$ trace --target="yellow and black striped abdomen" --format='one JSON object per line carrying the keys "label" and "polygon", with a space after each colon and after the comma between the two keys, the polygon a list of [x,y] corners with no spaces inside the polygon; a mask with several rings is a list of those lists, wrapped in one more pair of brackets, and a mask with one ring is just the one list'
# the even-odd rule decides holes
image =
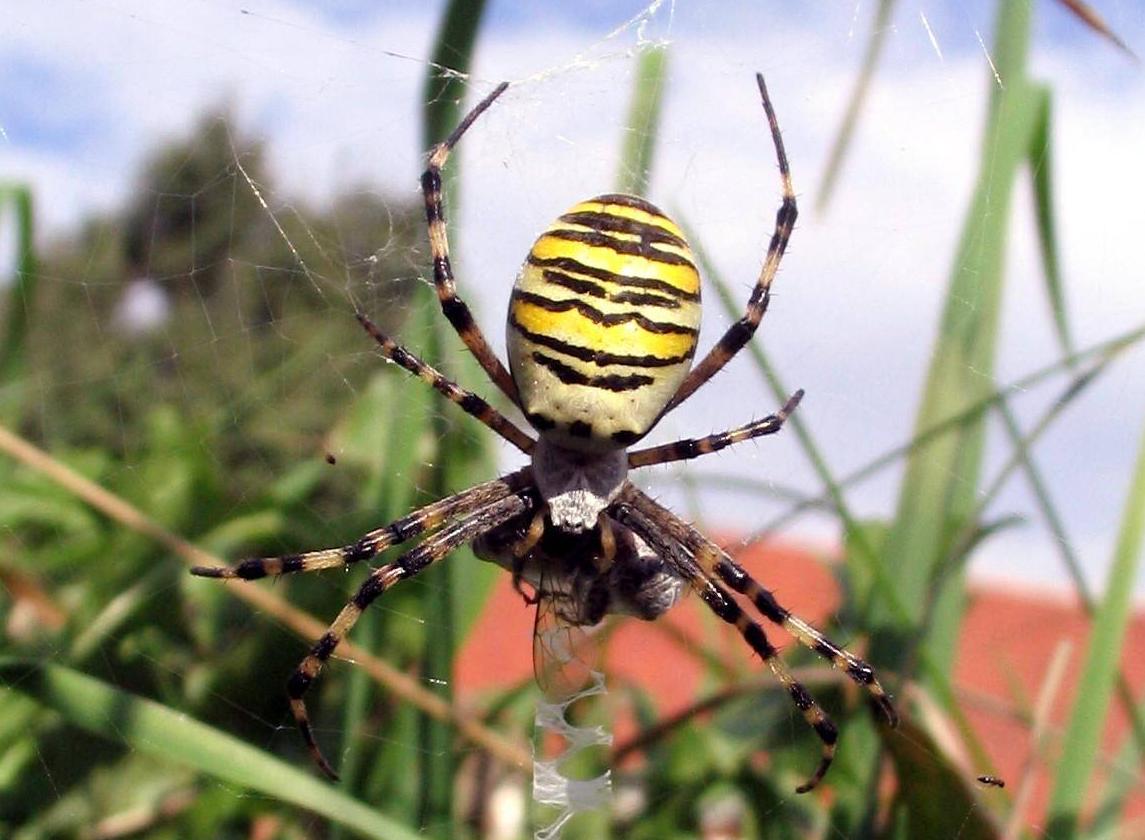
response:
{"label": "yellow and black striped abdomen", "polygon": [[575,205],[538,237],[517,280],[508,313],[508,351],[510,366],[528,420],[540,433],[570,448],[596,450],[628,446],[650,430],[688,371],[696,348],[700,317],[699,276],[681,230],[650,203],[631,195],[606,195]]}

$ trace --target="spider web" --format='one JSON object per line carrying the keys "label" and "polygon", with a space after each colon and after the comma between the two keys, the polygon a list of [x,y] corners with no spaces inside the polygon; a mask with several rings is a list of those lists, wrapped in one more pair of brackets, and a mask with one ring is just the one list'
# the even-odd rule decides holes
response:
{"label": "spider web", "polygon": [[[45,265],[33,314],[34,346],[18,384],[0,383],[0,394],[23,407],[18,428],[170,528],[231,559],[257,545],[274,554],[329,546],[401,513],[439,490],[425,433],[392,434],[432,420],[477,447],[477,425],[397,375],[376,378],[381,363],[352,317],[359,307],[416,351],[431,352],[441,337],[418,313],[428,279],[417,180],[422,162],[418,102],[441,9],[400,11],[347,2],[324,9],[282,0],[258,4],[66,4],[65,14],[20,9],[0,96],[1,177],[32,186]],[[765,73],[780,117],[802,214],[759,337],[789,390],[808,389],[800,412],[836,476],[846,475],[909,440],[959,231],[972,187],[992,70],[990,4],[911,3],[900,9],[829,212],[812,211],[833,136],[851,93],[873,13],[870,6],[662,2],[578,5],[577,12],[494,5],[465,83],[467,105],[507,78],[512,87],[458,148],[459,194],[447,198],[459,288],[504,359],[502,316],[510,284],[537,231],[576,200],[612,189],[639,52],[648,45],[667,45],[670,72],[648,197],[686,222],[741,301],[746,299],[771,229],[780,186],[751,75]],[[14,646],[30,641],[45,660],[88,667],[114,685],[160,697],[219,649],[275,626],[271,671],[280,674],[254,695],[216,674],[210,689],[220,729],[246,727],[305,767],[279,687],[306,649],[279,618],[216,603],[209,632],[189,614],[146,628],[184,586],[174,571],[135,578],[116,571],[137,540],[32,481],[36,515],[7,513],[2,532],[10,557],[49,558],[43,565],[0,564],[13,606],[5,616]],[[1031,73],[1054,87],[1060,247],[1076,346],[1083,348],[1141,325],[1137,234],[1142,224],[1135,128],[1143,123],[1141,84],[1118,55],[1053,6],[1038,10]],[[1039,462],[1092,588],[1101,591],[1145,405],[1140,352],[1112,366],[1038,446]],[[666,504],[737,546],[757,531],[834,555],[840,538],[838,517],[814,507],[786,522],[795,501],[820,496],[823,486],[791,429],[676,470],[651,470],[639,480]],[[1032,207],[1018,186],[996,381],[1013,381],[1060,358],[1044,296]],[[1028,524],[999,532],[974,552],[973,576],[1028,591],[1067,585],[1030,489],[1015,479],[990,506],[991,519],[1017,514]],[[773,411],[779,403],[745,356],[662,421],[649,443],[720,431]],[[382,658],[448,628],[425,618],[421,599],[444,584],[438,576],[389,592],[353,638]],[[483,688],[515,686],[514,662],[528,664],[531,619],[525,606],[504,600],[521,632],[497,640],[497,656],[457,661],[457,673],[421,673],[421,685],[450,680],[465,702],[478,703]],[[613,677],[669,693],[653,676],[665,666],[642,647],[681,627],[699,632],[700,644],[754,674],[734,640],[699,612],[666,631],[618,628],[611,644],[639,652]],[[329,621],[358,581],[333,572],[265,587]],[[897,501],[902,461],[848,492],[858,518],[889,518]],[[377,726],[348,734],[330,707],[355,700],[337,658],[323,675],[344,686],[320,703],[323,745],[380,738]],[[1020,393],[1012,402],[1022,428],[1030,428],[1066,386],[1060,378]],[[651,812],[671,805],[670,792],[640,790],[636,772],[618,777],[620,806]],[[465,366],[461,343],[445,338],[435,359],[485,397],[496,390]],[[695,806],[703,818],[735,824],[745,795],[734,790]],[[59,754],[39,745],[38,771],[63,798],[73,781]],[[1102,12],[1126,42],[1145,43],[1130,3],[1108,3]],[[185,808],[192,780],[171,772],[146,801]],[[791,607],[848,623],[795,582],[777,592]],[[522,806],[522,780],[508,772],[487,788],[508,814]],[[704,349],[732,322],[706,287]],[[7,277],[17,251],[11,212],[0,207],[0,262]],[[360,477],[386,475],[405,492],[371,515],[361,501],[386,495]],[[996,474],[1011,452],[1001,428],[990,429],[985,474]],[[87,529],[101,529],[106,560],[78,569]],[[163,147],[179,149],[162,182],[146,179],[145,167]],[[703,694],[690,684],[656,711],[665,719]],[[798,716],[778,701],[758,713],[790,720],[791,738],[804,738]],[[421,743],[413,727],[384,727],[398,749]],[[780,796],[773,819],[798,822],[803,804]],[[494,446],[495,469],[521,463],[509,448]],[[69,636],[69,620],[96,629]],[[769,565],[752,568],[767,586]]]}

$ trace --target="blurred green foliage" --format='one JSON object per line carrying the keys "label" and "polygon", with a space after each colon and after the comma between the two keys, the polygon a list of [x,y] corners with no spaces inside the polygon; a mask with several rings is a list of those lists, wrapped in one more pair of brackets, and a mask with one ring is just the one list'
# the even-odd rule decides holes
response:
{"label": "blurred green foliage", "polygon": [[[447,420],[443,437],[430,430],[442,408],[431,393],[409,386],[406,375],[380,363],[352,314],[351,299],[387,331],[401,332],[438,310],[425,285],[422,208],[364,190],[347,192],[320,209],[293,200],[264,209],[258,196],[277,196],[258,145],[236,136],[227,114],[207,114],[188,134],[157,150],[144,167],[126,210],[88,220],[77,233],[54,241],[21,267],[21,293],[6,299],[10,324],[18,312],[28,323],[5,357],[22,378],[3,387],[12,424],[68,466],[197,544],[227,558],[344,543],[424,500],[434,462],[451,464],[448,482],[468,483],[485,449],[471,426]],[[306,643],[253,616],[220,586],[188,578],[185,568],[154,542],[99,514],[54,481],[5,459],[0,462],[0,575],[11,598],[0,600],[5,656],[63,664],[131,696],[148,697],[304,766],[306,760],[293,731],[278,729],[287,717],[283,682],[304,653]],[[9,690],[0,697],[0,834],[24,837],[78,836],[116,815],[150,813],[156,836],[237,836],[261,813],[282,820],[276,801],[234,799],[222,788],[203,794],[189,770],[123,744],[79,733],[56,711]],[[409,783],[409,762],[376,760],[387,740],[376,734],[361,761],[371,771],[349,795],[390,798]],[[309,613],[332,617],[361,573],[312,586],[277,588]],[[316,708],[318,728],[357,740],[341,719],[350,669],[334,669]],[[421,655],[424,624],[380,619],[388,659],[401,667]],[[393,615],[417,615],[419,590],[411,586],[386,599]],[[381,731],[399,710],[373,699],[365,726]],[[283,821],[284,836],[304,836],[307,817]],[[479,608],[479,596],[458,622],[463,632]],[[331,405],[346,405],[343,420],[332,425]]]}
{"label": "blurred green foliage", "polygon": [[[258,144],[234,135],[227,113],[205,115],[188,135],[156,151],[144,167],[130,205],[124,212],[89,220],[77,234],[50,244],[40,256],[41,282],[30,314],[36,325],[26,346],[28,369],[34,372],[24,427],[44,442],[107,445],[128,458],[139,445],[141,421],[156,404],[174,405],[186,419],[215,429],[241,427],[244,434],[221,437],[225,451],[218,455],[242,491],[248,489],[245,466],[258,458],[275,458],[270,467],[286,466],[284,445],[320,447],[319,437],[330,422],[327,407],[376,373],[360,336],[335,314],[352,293],[386,330],[402,323],[422,265],[420,208],[364,190],[344,193],[324,209],[309,209],[294,199],[264,210],[252,184],[265,196],[277,196]],[[282,424],[278,402],[292,400],[292,423]],[[164,312],[151,321],[136,312],[150,302]]]}

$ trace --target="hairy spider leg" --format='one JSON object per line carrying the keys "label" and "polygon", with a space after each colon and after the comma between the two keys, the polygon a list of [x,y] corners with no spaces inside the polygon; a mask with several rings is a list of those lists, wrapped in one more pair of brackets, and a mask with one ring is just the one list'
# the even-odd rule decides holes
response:
{"label": "hairy spider leg", "polygon": [[467,517],[441,530],[391,563],[374,570],[351,599],[343,608],[322,637],[317,641],[289,679],[287,689],[291,710],[313,760],[326,776],[337,781],[338,775],[321,751],[314,736],[304,700],[304,696],[339,643],[351,630],[365,609],[376,599],[397,582],[414,576],[462,545],[533,507],[534,501],[530,493],[522,493],[509,496],[474,512]]}
{"label": "hairy spider leg", "polygon": [[314,571],[345,566],[372,558],[388,548],[401,544],[424,533],[436,530],[448,522],[499,501],[530,484],[531,469],[525,468],[509,475],[480,484],[449,497],[426,505],[381,528],[369,532],[350,544],[335,548],[263,558],[248,558],[231,567],[195,566],[190,573],[200,577],[254,580],[270,576]]}
{"label": "hairy spider leg", "polygon": [[716,581],[709,577],[679,543],[665,536],[657,521],[629,504],[622,502],[613,507],[619,521],[631,528],[679,572],[710,609],[721,619],[736,628],[747,643],[762,659],[782,685],[807,722],[822,742],[822,752],[819,764],[806,782],[796,788],[796,793],[805,793],[817,786],[832,763],[837,747],[838,729],[818,704],[808,689],[791,675],[779,657],[777,648],[771,643],[761,625],[750,618],[728,593]]}
{"label": "hairy spider leg", "polygon": [[443,313],[493,383],[516,405],[520,404],[516,386],[509,372],[491,348],[467,305],[457,294],[450,258],[443,202],[442,171],[453,148],[472,124],[508,87],[508,82],[502,82],[461,121],[447,139],[433,147],[429,155],[426,169],[421,180],[436,293]]}
{"label": "hairy spider leg", "polygon": [[375,339],[381,350],[382,355],[405,369],[427,383],[441,394],[524,453],[529,455],[533,450],[535,441],[482,398],[458,385],[380,330],[364,313],[358,312],[357,318],[367,332]]}
{"label": "hairy spider leg", "polygon": [[778,123],[762,74],[757,73],[756,78],[777,156],[782,188],[782,204],[777,212],[775,226],[757,282],[749,298],[744,315],[730,327],[710,351],[690,372],[668,404],[665,413],[674,409],[727,364],[730,359],[751,339],[767,309],[770,298],[770,289],[792,233],[798,212],[787,158]]}
{"label": "hairy spider leg", "polygon": [[644,467],[691,459],[715,452],[740,442],[759,437],[778,433],[805,393],[800,389],[793,394],[779,411],[775,413],[730,430],[698,438],[683,439],[629,453],[628,460],[630,468]]}
{"label": "hairy spider leg", "polygon": [[722,581],[735,591],[745,595],[766,619],[782,627],[801,643],[843,671],[851,680],[865,688],[891,727],[898,724],[898,716],[889,696],[879,682],[871,666],[829,639],[817,629],[779,604],[773,594],[758,583],[724,551],[694,528],[687,524],[632,485],[627,485],[619,500],[638,510],[659,528],[684,547],[705,574]]}

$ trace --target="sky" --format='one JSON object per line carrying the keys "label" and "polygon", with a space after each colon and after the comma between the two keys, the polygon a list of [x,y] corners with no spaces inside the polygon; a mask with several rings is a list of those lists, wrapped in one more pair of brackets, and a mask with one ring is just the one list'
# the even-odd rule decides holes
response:
{"label": "sky", "polygon": [[[823,214],[811,207],[865,47],[876,3],[651,2],[521,3],[492,0],[467,85],[471,103],[505,79],[512,87],[464,139],[464,195],[451,214],[459,223],[458,280],[502,348],[501,317],[516,270],[538,231],[572,203],[612,188],[636,54],[644,44],[663,43],[669,51],[669,77],[649,198],[693,226],[717,267],[746,298],[771,231],[780,185],[752,74],[765,73],[779,117],[803,211],[760,336],[786,382],[808,393],[800,412],[839,475],[909,439],[960,228],[974,180],[992,69],[993,4],[983,2],[899,2],[881,62],[832,206]],[[206,109],[227,104],[244,134],[264,140],[278,193],[268,203],[320,202],[352,186],[415,201],[422,158],[416,109],[442,3],[96,0],[23,1],[6,10],[0,56],[0,178],[33,186],[42,239],[68,229],[92,212],[122,207],[144,154],[162,139],[184,135]],[[1055,184],[1066,292],[1077,345],[1082,348],[1145,323],[1139,241],[1145,226],[1145,77],[1140,66],[1081,26],[1055,2],[1037,2],[1030,68],[1053,91]],[[1102,585],[1145,415],[1145,350],[1129,353],[1065,415],[1034,450],[1094,588]],[[997,379],[1010,382],[1057,360],[1025,181],[1016,192]],[[1020,478],[1001,495],[989,513],[1029,515],[1029,522],[990,541],[975,556],[973,575],[1061,589],[1066,578]],[[776,401],[741,359],[659,427],[651,442],[720,430],[771,412]],[[750,444],[689,468],[691,476],[737,476],[815,491],[818,483],[792,435]],[[716,487],[701,494],[701,518],[726,532],[750,530],[777,510],[753,495]],[[894,468],[856,489],[849,499],[862,516],[888,516],[894,508],[900,471]],[[1145,55],[1145,15],[1136,0],[1094,3],[1124,40]],[[1057,379],[1016,398],[1014,408],[1028,427],[1066,385]],[[839,538],[833,521],[808,518],[786,531],[792,538],[827,547]],[[991,428],[987,475],[995,474],[1008,455],[999,428]],[[679,484],[658,472],[650,485],[673,505],[686,502]],[[701,343],[713,342],[727,322],[709,306]],[[351,318],[346,291],[331,283],[332,316]]]}

